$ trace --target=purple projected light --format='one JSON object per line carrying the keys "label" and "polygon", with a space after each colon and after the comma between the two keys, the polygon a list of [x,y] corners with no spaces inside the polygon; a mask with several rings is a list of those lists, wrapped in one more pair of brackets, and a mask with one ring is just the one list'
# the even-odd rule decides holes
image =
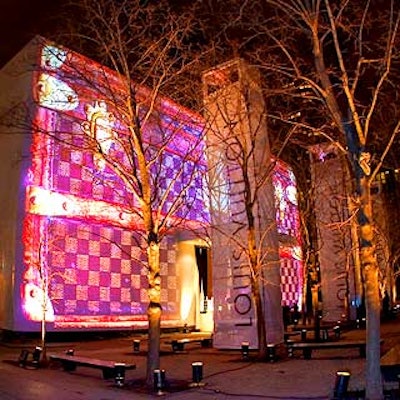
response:
{"label": "purple projected light", "polygon": [[[38,308],[46,294],[49,311],[46,317],[55,329],[118,327],[131,327],[134,321],[146,321],[147,297],[146,257],[141,250],[140,236],[134,232],[142,229],[142,220],[136,197],[116,173],[87,146],[93,138],[97,139],[102,151],[129,168],[128,159],[122,144],[127,142],[126,130],[118,120],[118,112],[102,100],[98,100],[96,92],[82,84],[81,76],[107,81],[105,87],[110,87],[118,93],[121,84],[116,74],[74,53],[49,45],[42,48],[42,71],[38,73],[34,93],[38,106],[35,124],[40,129],[34,133],[31,150],[32,162],[28,175],[26,190],[26,215],[24,221],[24,263],[21,287],[21,302],[26,320],[40,322],[41,316]],[[154,166],[153,176],[162,177],[154,185],[154,199],[163,200],[162,212],[167,212],[178,197],[183,199],[170,221],[184,219],[186,224],[194,228],[210,220],[204,193],[204,178],[206,170],[200,124],[196,126],[188,112],[166,99],[161,99],[160,114],[169,118],[163,125],[179,127],[170,144],[163,153],[160,164]],[[175,250],[167,238],[161,245],[163,320],[180,320],[180,297],[175,260]],[[155,137],[150,124],[146,154],[149,158],[157,149],[150,139]],[[48,278],[48,286],[44,289],[38,275],[45,272]],[[56,139],[40,133],[42,131],[55,132]],[[184,158],[182,149],[191,149],[190,155]],[[139,88],[140,95],[145,97],[147,88]]]}

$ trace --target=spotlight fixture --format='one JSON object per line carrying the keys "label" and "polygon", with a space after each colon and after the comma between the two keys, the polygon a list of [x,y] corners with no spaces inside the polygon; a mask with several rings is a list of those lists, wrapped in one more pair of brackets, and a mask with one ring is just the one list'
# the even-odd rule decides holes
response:
{"label": "spotlight fixture", "polygon": [[153,371],[154,385],[154,389],[157,395],[162,396],[160,395],[164,395],[165,381],[165,370],[156,369]]}
{"label": "spotlight fixture", "polygon": [[189,385],[192,387],[198,387],[203,386],[206,384],[202,382],[203,376],[203,362],[194,362],[190,365],[192,365],[192,383]]}
{"label": "spotlight fixture", "polygon": [[341,331],[340,325],[337,325],[333,327],[333,329],[334,335],[336,339],[340,339]]}
{"label": "spotlight fixture", "polygon": [[241,343],[241,348],[242,358],[244,359],[248,359],[249,357],[249,342],[247,341]]}
{"label": "spotlight fixture", "polygon": [[36,346],[33,352],[32,353],[32,365],[34,368],[38,368],[39,366],[41,354],[43,349],[39,346]]}
{"label": "spotlight fixture", "polygon": [[333,400],[342,400],[346,398],[347,396],[347,391],[349,380],[351,375],[349,371],[338,371],[336,374],[336,378],[333,396]]}
{"label": "spotlight fixture", "polygon": [[136,339],[137,340],[133,340],[133,352],[135,353],[139,353],[140,351],[140,340]]}
{"label": "spotlight fixture", "polygon": [[22,349],[18,359],[18,365],[21,367],[25,368],[27,363],[27,360],[29,355],[29,351],[25,349]]}
{"label": "spotlight fixture", "polygon": [[125,378],[125,363],[115,363],[114,366],[114,380],[115,384],[117,387],[121,387],[124,386]]}
{"label": "spotlight fixture", "polygon": [[267,355],[268,361],[272,363],[276,361],[276,348],[275,344],[267,344]]}

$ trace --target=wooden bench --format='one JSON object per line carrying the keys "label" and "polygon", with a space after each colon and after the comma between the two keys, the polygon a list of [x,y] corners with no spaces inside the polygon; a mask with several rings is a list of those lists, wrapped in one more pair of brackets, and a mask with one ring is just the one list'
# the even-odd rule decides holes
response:
{"label": "wooden bench", "polygon": [[131,370],[136,369],[136,365],[134,364],[104,360],[97,359],[88,357],[65,354],[53,354],[49,356],[51,360],[61,362],[64,370],[70,372],[76,370],[77,366],[88,367],[90,368],[101,369],[103,374],[103,379],[113,379],[118,380],[118,377],[122,378],[122,385],[124,378],[126,370]]}
{"label": "wooden bench", "polygon": [[398,345],[393,347],[385,354],[381,357],[380,361],[380,365],[382,376],[384,381],[391,382],[398,382],[400,373],[400,345]]}
{"label": "wooden bench", "polygon": [[299,336],[301,335],[301,331],[287,331],[285,332],[284,333],[284,341],[285,343],[291,340],[292,337]]}
{"label": "wooden bench", "polygon": [[358,348],[359,350],[360,357],[366,357],[366,340],[353,340],[351,341],[341,341],[309,342],[298,342],[288,341],[287,343],[288,353],[289,357],[293,357],[294,350],[302,350],[305,359],[311,359],[312,353],[313,350],[324,349],[335,349],[354,348]]}
{"label": "wooden bench", "polygon": [[186,344],[191,343],[200,343],[201,347],[210,347],[212,344],[212,338],[208,337],[207,338],[201,337],[196,337],[192,338],[188,338],[176,339],[169,341],[164,342],[167,344],[171,344],[172,351],[175,352],[184,351],[184,348]]}
{"label": "wooden bench", "polygon": [[[340,325],[324,325],[319,327],[318,332],[319,337],[321,342],[322,341],[339,340],[341,336],[341,329]],[[284,331],[284,341],[286,342],[292,339],[292,337],[299,336],[301,337],[302,342],[308,341],[312,334],[315,341],[315,327],[305,327],[299,330],[289,331]]]}

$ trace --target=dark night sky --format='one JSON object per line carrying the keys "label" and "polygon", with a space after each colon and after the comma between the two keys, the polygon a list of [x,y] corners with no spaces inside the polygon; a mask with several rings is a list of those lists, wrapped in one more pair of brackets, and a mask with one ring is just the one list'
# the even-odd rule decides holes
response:
{"label": "dark night sky", "polygon": [[0,0],[0,68],[12,57],[31,39],[37,34],[46,35],[47,33],[52,32],[56,29],[58,14],[62,0]]}

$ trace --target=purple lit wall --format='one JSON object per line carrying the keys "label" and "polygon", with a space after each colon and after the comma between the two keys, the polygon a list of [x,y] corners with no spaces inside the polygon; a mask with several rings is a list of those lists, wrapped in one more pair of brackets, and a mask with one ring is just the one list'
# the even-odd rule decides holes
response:
{"label": "purple lit wall", "polygon": [[[146,321],[147,287],[144,247],[140,233],[142,222],[137,200],[118,176],[88,148],[87,134],[99,134],[102,150],[122,163],[128,163],[122,147],[127,140],[126,128],[119,121],[118,110],[102,100],[101,92],[85,85],[82,77],[86,76],[97,84],[119,90],[119,79],[110,71],[72,52],[46,44],[41,49],[41,69],[36,74],[32,89],[38,106],[35,119],[31,150],[32,162],[25,180],[26,190],[26,214],[23,222],[24,264],[20,277],[20,302],[26,322],[38,322],[42,317],[43,298],[47,299],[46,319],[51,329],[112,328],[127,328]],[[162,99],[158,110],[162,127],[171,136],[171,140],[159,163],[155,163],[151,173],[155,180],[153,196],[160,201],[168,191],[162,211],[166,212],[185,187],[185,201],[172,217],[172,221],[183,220],[186,225],[192,227],[208,222],[209,218],[203,190],[206,167],[203,156],[204,148],[201,139],[202,127],[194,115],[166,99]],[[167,237],[161,246],[162,303],[164,320],[179,324],[181,295],[176,267],[176,253],[174,243]],[[147,154],[150,158],[157,151],[156,126],[149,124],[147,132]],[[48,281],[48,293],[41,287],[44,272]],[[142,88],[142,96],[146,96],[146,89]],[[183,164],[183,174],[177,174]]]}
{"label": "purple lit wall", "polygon": [[273,181],[275,192],[275,199],[277,227],[279,235],[279,253],[281,264],[281,276],[282,304],[290,307],[296,304],[301,309],[303,286],[303,266],[301,244],[301,236],[300,219],[297,200],[297,190],[295,177],[290,167],[281,161],[276,161],[273,173]]}

